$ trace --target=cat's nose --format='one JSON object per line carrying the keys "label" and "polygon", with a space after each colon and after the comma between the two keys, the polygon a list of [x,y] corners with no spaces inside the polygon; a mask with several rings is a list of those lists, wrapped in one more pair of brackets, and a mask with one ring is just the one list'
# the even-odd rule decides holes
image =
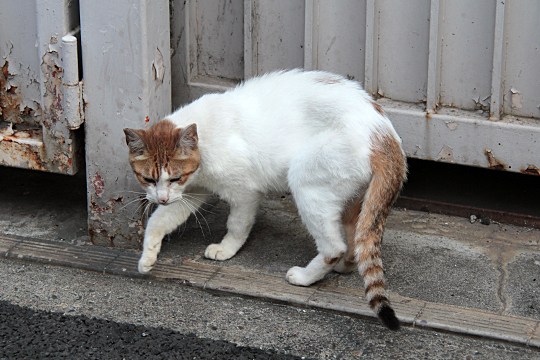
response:
{"label": "cat's nose", "polygon": [[158,198],[158,202],[161,204],[165,204],[167,203],[169,199],[168,196],[162,196]]}

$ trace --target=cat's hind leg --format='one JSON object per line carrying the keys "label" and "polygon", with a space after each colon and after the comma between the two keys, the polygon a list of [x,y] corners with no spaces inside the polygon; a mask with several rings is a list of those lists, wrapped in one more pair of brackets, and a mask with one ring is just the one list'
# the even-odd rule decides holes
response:
{"label": "cat's hind leg", "polygon": [[192,212],[199,208],[205,202],[206,195],[203,194],[199,195],[190,195],[189,206],[182,201],[178,201],[167,205],[160,205],[151,215],[145,230],[143,246],[143,252],[138,264],[138,271],[143,274],[149,273],[156,261],[159,254],[164,236],[174,231],[180,225],[186,221]]}
{"label": "cat's hind leg", "polygon": [[247,239],[255,220],[256,215],[260,201],[261,193],[251,193],[247,192],[240,196],[236,196],[234,200],[228,201],[230,205],[230,211],[227,223],[227,233],[219,244],[212,244],[207,247],[204,254],[206,258],[217,260],[225,260],[229,259],[235,255],[245,243]]}
{"label": "cat's hind leg", "polygon": [[[315,240],[319,254],[312,259],[306,267],[295,266],[289,269],[286,278],[291,284],[304,286],[308,286],[320,280],[334,268],[344,255],[347,249],[343,236],[339,210],[337,210],[331,215],[327,210],[323,216],[318,210],[311,211],[296,202],[301,218],[308,230]],[[312,205],[314,209],[317,205],[328,207],[328,204],[316,204],[316,202]]]}
{"label": "cat's hind leg", "polygon": [[334,271],[344,274],[354,272],[357,268],[356,256],[355,251],[356,245],[354,240],[356,225],[358,221],[358,216],[361,210],[363,197],[358,196],[352,200],[348,202],[342,215],[342,221],[347,242],[347,252],[334,267]]}
{"label": "cat's hind leg", "polygon": [[348,144],[339,142],[339,134],[323,133],[317,138],[312,139],[297,155],[292,161],[288,173],[288,182],[302,220],[308,231],[315,240],[319,254],[305,267],[296,266],[288,270],[286,277],[289,282],[296,285],[308,286],[321,279],[338,265],[347,252],[347,247],[342,217],[344,205],[358,190],[358,184],[362,184],[366,174],[354,169],[363,169],[362,164],[350,155],[351,150]]}
{"label": "cat's hind leg", "polygon": [[316,257],[312,259],[306,267],[294,266],[287,273],[286,278],[291,284],[303,286],[308,286],[320,280],[336,266],[347,251],[347,246],[344,239],[343,228],[341,222],[341,208],[340,204],[334,196],[329,196],[328,189],[321,189],[317,190],[312,187],[308,187],[305,189],[297,189],[292,191],[295,198],[298,210],[303,222],[312,236],[314,237],[319,253]]}

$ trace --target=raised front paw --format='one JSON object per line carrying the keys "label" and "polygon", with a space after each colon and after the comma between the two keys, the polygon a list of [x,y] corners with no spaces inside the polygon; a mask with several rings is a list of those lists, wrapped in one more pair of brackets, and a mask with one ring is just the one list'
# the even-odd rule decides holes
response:
{"label": "raised front paw", "polygon": [[138,269],[139,273],[143,274],[147,274],[150,272],[154,265],[156,261],[156,259],[151,259],[147,257],[142,256],[139,261],[138,264]]}
{"label": "raised front paw", "polygon": [[312,284],[314,282],[307,276],[306,271],[306,269],[302,267],[297,266],[293,266],[295,267],[290,268],[287,273],[286,276],[286,280],[290,283],[294,285],[304,286],[308,286]]}
{"label": "raised front paw", "polygon": [[206,248],[204,256],[207,258],[215,260],[220,260],[220,261],[229,259],[235,255],[237,251],[231,251],[233,250],[229,249],[221,244],[211,244]]}

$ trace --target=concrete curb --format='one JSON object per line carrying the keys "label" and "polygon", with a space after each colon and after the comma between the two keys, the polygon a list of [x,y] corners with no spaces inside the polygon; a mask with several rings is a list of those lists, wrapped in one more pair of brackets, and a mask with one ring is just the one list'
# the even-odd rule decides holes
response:
{"label": "concrete curb", "polygon": [[[324,309],[371,318],[375,317],[363,297],[363,290],[340,287],[322,282],[319,286],[299,287],[289,285],[283,277],[231,266],[220,266],[197,262],[187,259],[179,266],[158,264],[150,276],[140,275],[136,270],[139,255],[131,251],[93,246],[79,246],[33,239],[0,235],[0,257],[34,261],[138,278],[149,278],[178,281],[184,284],[204,289],[286,303],[298,306],[305,306]],[[401,322],[414,327],[440,330],[512,342],[540,348],[540,321],[522,317],[502,315],[482,310],[429,302],[403,297],[391,292],[393,306]]]}

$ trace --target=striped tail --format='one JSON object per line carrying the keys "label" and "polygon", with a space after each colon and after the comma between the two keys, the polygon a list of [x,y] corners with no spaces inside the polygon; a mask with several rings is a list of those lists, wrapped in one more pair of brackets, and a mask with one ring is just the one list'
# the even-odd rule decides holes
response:
{"label": "striped tail", "polygon": [[385,224],[392,205],[396,199],[406,178],[407,169],[405,156],[398,140],[390,134],[378,134],[372,138],[371,168],[372,172],[372,178],[364,197],[356,225],[353,241],[358,269],[364,280],[365,291],[367,300],[371,308],[388,328],[395,330],[400,328],[399,322],[390,304],[385,288],[384,273],[381,256],[381,242]]}

